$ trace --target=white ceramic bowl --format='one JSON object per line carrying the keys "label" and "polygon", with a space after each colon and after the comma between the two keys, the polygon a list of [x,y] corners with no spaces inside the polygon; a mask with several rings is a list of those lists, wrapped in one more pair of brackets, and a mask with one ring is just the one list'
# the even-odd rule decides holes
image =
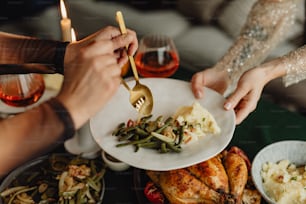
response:
{"label": "white ceramic bowl", "polygon": [[131,166],[129,165],[128,164],[118,160],[114,158],[108,154],[104,151],[101,152],[103,161],[104,161],[108,168],[114,171],[122,171],[126,170]]}
{"label": "white ceramic bowl", "polygon": [[256,187],[261,194],[264,199],[269,203],[274,204],[275,202],[267,196],[263,188],[262,179],[260,173],[263,164],[267,162],[277,162],[286,159],[293,163],[297,165],[306,165],[306,141],[287,140],[285,141],[277,142],[269,145],[265,147],[260,151],[259,151],[253,160],[251,174],[252,172],[252,178]]}

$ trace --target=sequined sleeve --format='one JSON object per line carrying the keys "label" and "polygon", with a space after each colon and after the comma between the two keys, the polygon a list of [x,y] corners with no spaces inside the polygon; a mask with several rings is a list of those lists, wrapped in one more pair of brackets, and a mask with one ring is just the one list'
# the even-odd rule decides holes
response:
{"label": "sequined sleeve", "polygon": [[293,51],[286,55],[281,58],[282,61],[286,69],[286,74],[283,78],[283,83],[286,87],[299,82],[302,80],[306,79],[306,45],[304,45],[304,46],[294,51]]}
{"label": "sequined sleeve", "polygon": [[295,16],[297,12],[297,4],[299,0],[258,0],[253,6],[248,16],[245,24],[243,27],[239,36],[229,50],[215,66],[218,69],[226,69],[229,74],[232,83],[236,83],[242,73],[251,68],[261,63],[267,56],[272,49],[286,37],[287,30],[294,24]]}

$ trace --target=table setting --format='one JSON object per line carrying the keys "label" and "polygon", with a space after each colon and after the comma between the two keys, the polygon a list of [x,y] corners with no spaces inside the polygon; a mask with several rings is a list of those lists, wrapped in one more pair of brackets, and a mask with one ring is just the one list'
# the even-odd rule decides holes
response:
{"label": "table setting", "polygon": [[[122,77],[122,84],[118,91],[108,103],[78,131],[74,137],[60,144],[50,152],[15,169],[4,178],[0,185],[0,203],[12,203],[15,198],[27,200],[31,192],[33,199],[43,195],[48,197],[46,189],[50,189],[51,181],[44,189],[40,180],[29,187],[24,178],[33,176],[33,181],[49,173],[57,176],[52,185],[62,186],[69,179],[76,185],[69,186],[70,191],[63,191],[63,187],[54,190],[60,192],[55,200],[43,201],[39,203],[88,203],[131,203],[135,204],[154,203],[242,203],[275,203],[263,188],[262,167],[268,162],[278,162],[286,159],[305,167],[305,150],[293,151],[298,148],[305,149],[306,133],[306,119],[303,115],[286,110],[263,97],[259,101],[257,109],[239,126],[235,126],[235,114],[233,110],[227,111],[223,109],[224,97],[210,88],[205,88],[205,98],[196,100],[191,90],[190,80],[194,72],[186,71],[179,61],[179,55],[171,38],[157,34],[145,35],[140,41],[139,49],[135,56],[129,56],[130,69],[128,74]],[[191,112],[182,112],[191,118],[195,102],[205,113],[197,122],[192,130],[202,126],[208,120],[219,128],[217,132],[210,132],[189,142],[184,137],[191,123],[186,119],[179,123],[180,115],[174,115],[183,107]],[[27,106],[15,107],[0,103],[0,114],[14,115],[24,111],[56,95],[59,88],[53,89],[46,85],[40,98]],[[75,41],[76,36],[66,12],[64,1],[61,0],[62,16],[61,24],[63,41]],[[213,171],[218,174],[223,186],[209,186],[206,180],[201,180],[200,176],[213,177]],[[115,131],[130,133],[126,146],[120,146],[120,137],[116,137]],[[126,31],[122,13],[118,10],[116,17],[121,33],[125,35]],[[189,187],[183,192],[170,192],[167,185],[175,180],[173,187],[179,189],[175,184]],[[172,139],[163,131],[169,127],[166,119],[172,119]],[[68,171],[76,171],[82,175],[76,180],[66,177]],[[273,150],[267,149],[281,142],[286,143],[286,154],[281,154],[283,147],[279,146]],[[138,140],[145,140],[154,143],[154,149],[146,146]],[[51,161],[54,157],[60,158],[56,166]],[[49,79],[61,83],[61,78]],[[164,149],[156,150],[155,143]],[[251,199],[246,202],[247,192]],[[272,158],[273,154],[282,156]],[[140,129],[141,120],[144,127]],[[156,194],[151,194],[153,188]],[[232,172],[238,171],[237,176]],[[131,137],[138,137],[134,141]],[[162,123],[159,127],[156,122]],[[203,195],[204,191],[209,193]]]}

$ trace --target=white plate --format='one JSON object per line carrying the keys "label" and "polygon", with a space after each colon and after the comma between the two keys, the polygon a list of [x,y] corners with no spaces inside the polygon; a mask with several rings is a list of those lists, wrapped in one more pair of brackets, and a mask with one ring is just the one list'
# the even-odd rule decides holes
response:
{"label": "white plate", "polygon": [[[221,129],[221,134],[215,135],[201,139],[197,142],[183,146],[181,153],[171,153],[161,154],[154,150],[141,148],[136,153],[133,146],[115,147],[118,142],[116,137],[111,135],[112,131],[117,127],[120,122],[125,122],[129,119],[137,120],[137,112],[129,103],[129,93],[122,85],[119,90],[107,105],[94,117],[90,121],[90,127],[94,138],[104,151],[118,159],[135,167],[150,170],[169,170],[183,168],[203,161],[211,158],[223,150],[229,143],[233,135],[235,127],[235,115],[233,111],[226,111],[223,109],[224,97],[210,89],[205,89],[205,97],[199,101],[201,105],[209,111],[215,118]],[[140,81],[151,89],[154,98],[153,119],[162,114],[165,118],[174,114],[179,107],[184,106],[189,106],[196,100],[191,90],[190,83],[174,79],[164,78],[144,78]],[[135,85],[135,81],[128,81],[130,88]]]}

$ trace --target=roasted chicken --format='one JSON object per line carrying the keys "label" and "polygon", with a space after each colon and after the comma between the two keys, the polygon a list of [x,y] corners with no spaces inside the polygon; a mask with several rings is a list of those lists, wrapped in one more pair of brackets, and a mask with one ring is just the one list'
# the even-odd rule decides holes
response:
{"label": "roasted chicken", "polygon": [[262,201],[260,195],[256,189],[250,184],[251,180],[249,176],[249,170],[248,166],[250,163],[243,151],[236,147],[224,151],[218,155],[208,160],[186,168],[168,171],[146,171],[147,174],[156,186],[160,188],[167,199],[172,204],[235,204],[258,204]]}
{"label": "roasted chicken", "polygon": [[147,173],[154,183],[158,183],[162,188],[163,192],[171,204],[194,204],[201,203],[214,204],[219,203],[217,204],[225,203],[224,201],[225,199],[222,194],[220,194],[207,186],[202,182],[193,176],[188,170],[184,169],[175,170],[162,172],[152,171],[147,171]]}
{"label": "roasted chicken", "polygon": [[222,159],[221,155],[217,155],[217,156],[196,165],[193,165],[187,168],[188,171],[197,178],[210,188],[218,192],[223,192],[228,193],[229,191],[229,186],[228,177],[224,167],[222,163]]}
{"label": "roasted chicken", "polygon": [[227,153],[224,159],[224,166],[226,170],[229,181],[230,190],[230,194],[235,198],[236,202],[237,203],[241,203],[243,191],[247,182],[248,177],[248,173],[246,164],[242,157],[241,158],[238,154],[232,153]]}

